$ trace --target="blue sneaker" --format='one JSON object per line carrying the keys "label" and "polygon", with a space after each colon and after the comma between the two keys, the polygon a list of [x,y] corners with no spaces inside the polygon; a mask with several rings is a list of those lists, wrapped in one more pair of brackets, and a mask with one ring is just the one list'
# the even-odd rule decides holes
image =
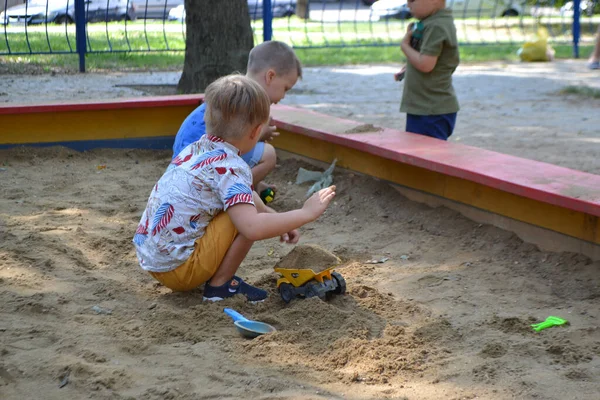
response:
{"label": "blue sneaker", "polygon": [[268,293],[266,291],[245,283],[241,278],[234,276],[230,281],[219,287],[214,287],[206,283],[204,287],[204,291],[203,300],[215,302],[230,298],[238,294],[242,294],[245,295],[249,302],[259,302],[263,301],[268,297]]}
{"label": "blue sneaker", "polygon": [[588,68],[592,70],[596,70],[600,69],[600,62],[596,61],[592,62],[591,61],[588,65]]}

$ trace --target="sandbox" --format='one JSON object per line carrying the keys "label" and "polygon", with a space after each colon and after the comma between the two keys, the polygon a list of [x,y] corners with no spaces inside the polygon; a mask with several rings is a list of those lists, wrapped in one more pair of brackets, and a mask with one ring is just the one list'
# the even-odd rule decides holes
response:
{"label": "sandbox", "polygon": [[[339,269],[348,283],[348,294],[325,301],[315,298],[284,303],[276,294],[273,266],[292,249],[275,239],[257,243],[239,271],[243,278],[270,291],[271,296],[264,304],[250,305],[239,299],[204,305],[200,289],[190,293],[171,293],[138,268],[130,241],[150,190],[171,158],[169,150],[131,149],[91,149],[83,153],[67,147],[18,147],[1,150],[0,281],[0,388],[5,398],[249,398],[340,399],[401,398],[418,399],[593,398],[600,390],[600,334],[597,327],[599,287],[598,262],[576,252],[547,252],[488,222],[476,222],[447,207],[454,203],[500,219],[518,219],[419,188],[402,185],[405,194],[431,196],[445,206],[434,207],[411,200],[390,185],[388,176],[378,176],[393,167],[387,153],[353,156],[356,135],[363,135],[362,149],[373,149],[375,136],[383,132],[338,134],[311,129],[306,141],[293,148],[291,120],[280,115],[277,122],[282,130],[279,166],[269,179],[281,188],[273,207],[282,211],[300,206],[307,186],[293,184],[298,168],[321,169],[335,157],[340,166],[333,175],[339,194],[325,216],[301,230],[302,243],[316,243],[343,259]],[[553,203],[508,191],[506,182],[497,181],[498,187],[489,186],[482,175],[469,180],[433,166],[419,165],[434,150],[417,137],[422,157],[409,156],[406,147],[400,161],[411,171],[427,170],[444,176],[445,194],[456,180],[468,181],[479,198],[493,199],[496,195],[479,192],[483,186],[506,194],[507,198],[525,198],[572,215],[587,215],[574,231],[564,232],[524,221],[519,222],[594,248],[598,236],[594,227],[594,193],[563,203],[565,193],[548,182],[536,183],[556,191]],[[247,316],[274,325],[279,332],[250,341],[240,337],[221,308],[231,307]],[[528,326],[551,315],[563,316],[570,325],[536,333]],[[104,145],[116,139],[81,134],[63,142],[104,139]],[[397,179],[412,179],[416,184],[427,179],[394,169]],[[373,174],[357,167],[378,156]],[[345,131],[359,125],[337,123],[336,127]],[[388,258],[382,264],[368,264],[368,260]],[[62,142],[42,135],[48,145]]]}

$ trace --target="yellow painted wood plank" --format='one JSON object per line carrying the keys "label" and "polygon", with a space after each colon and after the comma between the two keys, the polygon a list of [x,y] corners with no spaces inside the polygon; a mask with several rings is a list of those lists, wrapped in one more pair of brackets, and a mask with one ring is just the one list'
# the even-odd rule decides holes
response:
{"label": "yellow painted wood plank", "polygon": [[150,137],[175,135],[184,120],[195,107],[163,107],[76,111],[68,111],[56,113],[9,114],[0,116],[0,144],[21,143],[42,143],[68,141],[117,139]]}
{"label": "yellow painted wood plank", "polygon": [[509,193],[467,180],[450,176],[437,172],[405,164],[309,137],[280,130],[281,136],[274,142],[278,148],[328,163],[337,158],[339,166],[405,186],[442,197],[511,218],[558,232],[600,245],[600,221],[598,217]]}

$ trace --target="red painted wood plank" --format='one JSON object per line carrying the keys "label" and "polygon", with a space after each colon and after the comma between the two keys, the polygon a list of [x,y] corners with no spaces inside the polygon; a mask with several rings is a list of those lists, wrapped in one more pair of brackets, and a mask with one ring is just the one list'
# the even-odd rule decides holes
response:
{"label": "red painted wood plank", "polygon": [[277,127],[393,160],[468,180],[514,194],[600,217],[600,176],[541,162],[521,158],[410,133],[385,128],[378,132],[346,133],[352,130],[359,130],[364,125],[357,122],[332,117],[310,111],[280,105],[272,106],[273,119]]}
{"label": "red painted wood plank", "polygon": [[184,95],[162,96],[114,100],[114,99],[86,101],[74,103],[62,102],[43,104],[6,104],[0,105],[0,115],[7,114],[46,113],[55,112],[84,111],[132,108],[169,107],[184,106],[188,105],[193,106],[200,104],[204,96],[200,94]]}
{"label": "red painted wood plank", "polygon": [[[521,196],[593,215],[600,216],[600,176],[553,165],[444,141],[386,128],[376,132],[364,132],[370,128],[359,122],[332,117],[311,111],[280,105],[273,105],[272,112],[274,123],[282,129],[366,152],[378,156],[468,180]],[[0,105],[0,114],[16,114],[54,112],[103,110],[129,108],[192,106],[199,104],[204,96],[199,94],[96,101],[71,103],[8,105]]]}

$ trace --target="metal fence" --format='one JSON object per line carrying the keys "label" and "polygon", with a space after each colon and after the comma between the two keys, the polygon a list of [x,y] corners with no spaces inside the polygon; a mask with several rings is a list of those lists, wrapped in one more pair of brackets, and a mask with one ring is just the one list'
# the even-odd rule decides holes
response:
{"label": "metal fence", "polygon": [[[78,53],[80,57],[80,69],[85,69],[85,53],[184,51],[186,30],[183,0],[30,0],[26,3],[9,6],[21,0],[0,0],[0,9],[5,9],[0,15],[0,55],[63,54]],[[247,0],[256,43],[272,38],[286,42],[297,48],[380,46],[398,45],[405,32],[411,16],[405,0]],[[447,6],[453,10],[459,41],[463,45],[504,44],[519,44],[532,37],[540,27],[546,29],[553,43],[573,44],[576,56],[579,42],[591,41],[600,21],[600,0],[447,0]]]}

